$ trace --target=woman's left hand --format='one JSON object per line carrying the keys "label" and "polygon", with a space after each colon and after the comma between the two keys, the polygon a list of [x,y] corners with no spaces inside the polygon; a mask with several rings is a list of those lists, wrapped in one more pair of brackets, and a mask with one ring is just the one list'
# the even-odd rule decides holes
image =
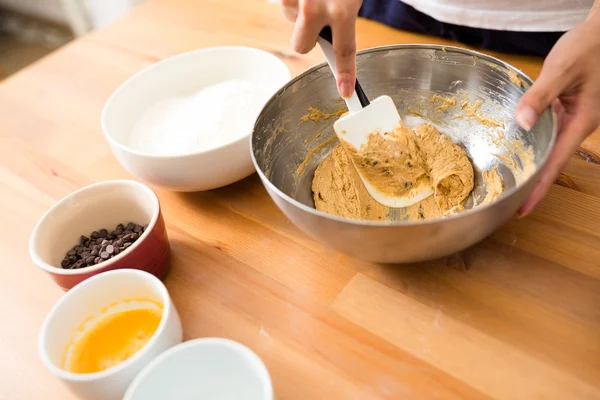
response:
{"label": "woman's left hand", "polygon": [[530,130],[547,107],[553,106],[559,120],[557,140],[538,183],[529,197],[519,210],[521,216],[527,216],[545,195],[584,139],[597,129],[600,124],[600,4],[598,0],[588,19],[565,34],[556,44],[545,61],[539,77],[532,87],[523,95],[516,109],[515,120],[524,130]]}

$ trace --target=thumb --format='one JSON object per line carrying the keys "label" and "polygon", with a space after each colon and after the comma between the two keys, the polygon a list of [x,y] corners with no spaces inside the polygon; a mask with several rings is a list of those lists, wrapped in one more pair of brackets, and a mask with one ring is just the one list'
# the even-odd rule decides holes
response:
{"label": "thumb", "polygon": [[552,103],[569,85],[569,80],[562,74],[560,69],[554,67],[545,65],[541,72],[540,76],[521,98],[516,108],[515,115],[515,120],[522,129],[529,131],[535,124],[541,115]]}

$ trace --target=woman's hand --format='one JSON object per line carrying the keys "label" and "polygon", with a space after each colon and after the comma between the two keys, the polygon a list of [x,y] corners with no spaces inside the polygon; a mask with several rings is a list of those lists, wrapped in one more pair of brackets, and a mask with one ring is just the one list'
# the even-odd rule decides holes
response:
{"label": "woman's hand", "polygon": [[363,0],[282,0],[282,4],[286,18],[295,23],[292,39],[293,50],[301,54],[306,54],[314,48],[320,31],[324,26],[330,26],[333,34],[333,46],[336,57],[336,70],[338,90],[343,98],[350,97],[353,91],[356,77],[356,53],[355,26],[358,13]]}
{"label": "woman's hand", "polygon": [[600,125],[600,1],[597,0],[595,7],[586,21],[565,34],[556,44],[545,61],[539,78],[520,100],[515,113],[515,120],[524,130],[530,130],[544,110],[552,105],[557,114],[559,122],[557,140],[539,181],[530,196],[518,212],[522,216],[528,215],[547,192],[564,167],[586,137],[592,133]]}

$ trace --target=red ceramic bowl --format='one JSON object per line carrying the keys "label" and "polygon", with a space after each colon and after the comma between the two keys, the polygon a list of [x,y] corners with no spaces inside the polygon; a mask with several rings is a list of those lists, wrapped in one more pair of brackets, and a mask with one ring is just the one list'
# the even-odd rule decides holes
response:
{"label": "red ceramic bowl", "polygon": [[[150,188],[138,182],[127,180],[116,180],[98,183],[83,188],[69,195],[58,202],[43,216],[35,227],[30,238],[30,255],[35,264],[49,274],[59,286],[67,290],[89,277],[106,271],[126,268],[144,270],[162,279],[168,270],[170,248],[165,225],[160,208],[158,197]],[[149,225],[140,238],[132,245],[118,255],[97,265],[76,269],[62,269],[61,263],[67,251],[77,244],[81,235],[89,236],[92,232],[104,228],[110,231],[119,223],[133,222],[142,225]]]}

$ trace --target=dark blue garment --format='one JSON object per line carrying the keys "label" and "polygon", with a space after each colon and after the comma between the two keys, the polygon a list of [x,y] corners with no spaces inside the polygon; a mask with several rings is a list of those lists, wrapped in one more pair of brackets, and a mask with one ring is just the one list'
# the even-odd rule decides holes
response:
{"label": "dark blue garment", "polygon": [[360,11],[359,16],[377,21],[398,29],[446,38],[472,46],[494,51],[517,54],[535,55],[545,57],[564,32],[522,32],[480,29],[445,23],[439,21],[415,9],[399,0],[364,0]]}

